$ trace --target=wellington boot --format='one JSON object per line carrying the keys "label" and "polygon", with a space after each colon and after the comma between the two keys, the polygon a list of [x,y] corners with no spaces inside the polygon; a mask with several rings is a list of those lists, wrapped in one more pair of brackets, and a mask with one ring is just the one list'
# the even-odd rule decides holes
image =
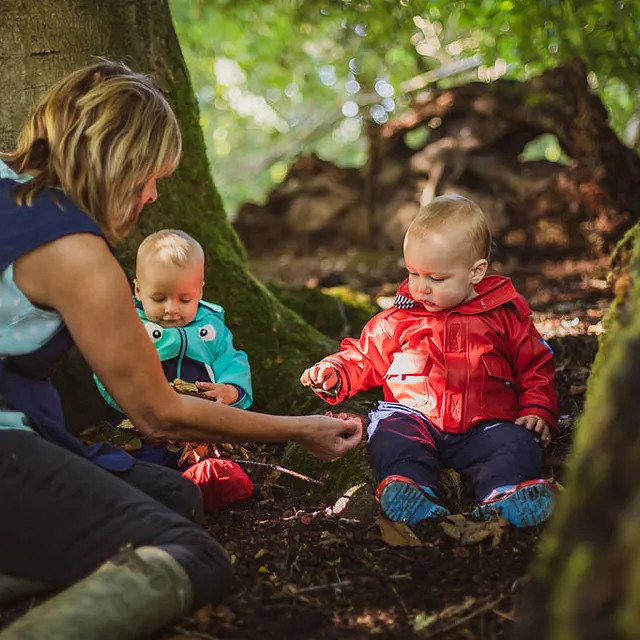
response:
{"label": "wellington boot", "polygon": [[135,640],[147,637],[183,615],[189,610],[192,599],[191,581],[183,568],[168,552],[156,547],[142,547],[136,550],[126,550],[103,565],[93,573],[29,612],[0,633],[0,640]]}
{"label": "wellington boot", "polygon": [[23,597],[33,596],[51,590],[48,586],[43,583],[31,580],[0,574],[0,605],[4,604]]}

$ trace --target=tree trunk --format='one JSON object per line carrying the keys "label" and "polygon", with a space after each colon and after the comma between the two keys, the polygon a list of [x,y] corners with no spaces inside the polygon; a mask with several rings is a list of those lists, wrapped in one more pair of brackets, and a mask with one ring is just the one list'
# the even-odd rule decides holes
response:
{"label": "tree trunk", "polygon": [[585,410],[578,424],[566,489],[542,541],[541,556],[533,566],[533,582],[523,595],[518,640],[573,640],[631,639],[638,637],[640,626],[640,432],[638,428],[638,398],[640,394],[640,223],[629,231],[616,250],[613,260],[614,290],[617,296],[608,314],[607,331],[590,375]]}
{"label": "tree trunk", "polygon": [[[0,82],[4,94],[0,106],[0,149],[11,150],[27,113],[47,88],[64,75],[100,56],[121,60],[137,70],[149,73],[171,102],[180,121],[184,140],[184,157],[176,173],[160,183],[160,200],[147,210],[136,231],[119,249],[119,256],[128,274],[132,274],[136,247],[143,237],[154,230],[165,227],[182,228],[202,242],[207,257],[205,299],[222,304],[227,309],[227,322],[235,337],[235,345],[247,351],[252,365],[257,409],[272,412],[306,411],[319,405],[311,393],[300,388],[298,378],[303,368],[335,348],[335,344],[310,327],[273,297],[248,271],[244,249],[228,222],[209,170],[197,104],[173,26],[167,0],[88,0],[82,3],[71,0],[40,0],[26,3],[19,0],[3,0],[0,15]],[[71,428],[86,426],[97,418],[97,397],[86,368],[76,354],[74,365],[64,368],[58,378]]]}

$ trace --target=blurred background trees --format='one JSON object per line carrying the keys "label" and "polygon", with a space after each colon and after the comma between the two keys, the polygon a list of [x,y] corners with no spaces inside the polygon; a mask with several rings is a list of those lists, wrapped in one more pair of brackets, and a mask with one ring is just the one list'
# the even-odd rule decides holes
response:
{"label": "blurred background trees", "polygon": [[[612,2],[552,0],[433,0],[427,3],[413,0],[276,0],[268,3],[243,0],[169,0],[173,17],[198,99],[205,140],[216,183],[231,218],[247,199],[263,203],[268,192],[285,178],[288,167],[298,154],[311,152],[341,167],[362,167],[367,159],[366,122],[383,124],[409,108],[412,98],[427,87],[445,88],[475,81],[488,82],[501,78],[524,81],[552,67],[580,58],[585,64],[589,85],[605,103],[611,126],[625,144],[637,148],[640,138],[640,105],[639,96],[640,60],[637,47],[640,14],[638,0]],[[524,159],[562,161],[565,155],[556,137],[551,135],[534,140],[523,152]],[[421,128],[407,137],[407,144],[419,147],[429,132]]]}

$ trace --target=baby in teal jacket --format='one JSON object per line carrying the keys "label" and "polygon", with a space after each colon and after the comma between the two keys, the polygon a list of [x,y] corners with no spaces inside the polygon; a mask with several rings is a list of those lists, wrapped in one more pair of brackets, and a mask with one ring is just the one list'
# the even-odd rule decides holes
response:
{"label": "baby in teal jacket", "polygon": [[[177,378],[196,384],[204,396],[214,401],[247,409],[252,403],[252,391],[250,369],[246,353],[234,348],[232,335],[224,322],[224,311],[222,307],[202,300],[204,281],[204,253],[200,244],[185,232],[166,228],[146,237],[138,249],[134,284],[136,308],[149,336],[158,351],[167,380],[171,382]],[[167,446],[143,442],[142,447],[130,453],[139,460],[178,468],[178,455]],[[115,426],[126,418],[99,379],[94,376],[98,389],[110,407],[109,423]]]}

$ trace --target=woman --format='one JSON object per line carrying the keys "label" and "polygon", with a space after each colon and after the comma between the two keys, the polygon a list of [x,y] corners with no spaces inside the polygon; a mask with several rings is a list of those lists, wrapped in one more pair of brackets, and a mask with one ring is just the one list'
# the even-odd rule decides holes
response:
{"label": "woman", "polygon": [[197,523],[201,510],[196,488],[173,472],[134,462],[127,454],[103,445],[88,450],[65,430],[58,396],[47,378],[61,355],[74,343],[117,402],[145,436],[159,440],[296,442],[321,459],[338,458],[360,442],[361,424],[322,416],[285,417],[251,413],[173,392],[166,381],[156,352],[136,314],[127,279],[107,244],[123,238],[134,226],[143,207],[157,199],[156,181],[174,171],[182,149],[178,124],[167,102],[146,78],[123,65],[104,60],[69,75],[49,91],[27,121],[14,152],[2,154],[0,169],[0,553],[0,598],[73,585],[0,633],[0,638],[111,639],[143,637],[189,611],[221,597],[229,582],[230,564],[225,552]]}

